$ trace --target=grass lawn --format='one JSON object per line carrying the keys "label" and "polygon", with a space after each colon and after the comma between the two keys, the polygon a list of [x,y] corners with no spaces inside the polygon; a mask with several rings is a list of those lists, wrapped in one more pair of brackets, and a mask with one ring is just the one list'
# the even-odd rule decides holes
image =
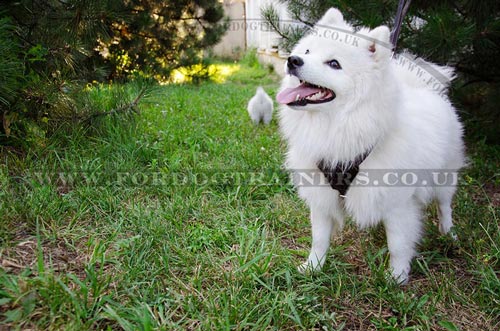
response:
{"label": "grass lawn", "polygon": [[426,235],[420,247],[421,256],[414,260],[410,285],[401,288],[386,280],[388,258],[383,228],[359,232],[351,222],[334,243],[323,271],[313,275],[301,275],[295,270],[308,253],[310,238],[307,207],[296,196],[282,169],[284,149],[275,118],[270,126],[253,126],[246,112],[246,104],[258,85],[263,85],[274,99],[279,79],[262,68],[252,68],[242,63],[234,66],[235,71],[225,82],[162,86],[156,101],[141,109],[141,115],[104,119],[92,133],[78,128],[70,135],[59,133],[47,140],[46,144],[20,156],[3,148],[0,170],[0,330],[364,330],[498,330],[500,321],[500,279],[499,180],[500,148],[478,143],[469,145],[470,166],[465,172],[453,207],[458,243],[438,234],[435,207],[429,208]]}

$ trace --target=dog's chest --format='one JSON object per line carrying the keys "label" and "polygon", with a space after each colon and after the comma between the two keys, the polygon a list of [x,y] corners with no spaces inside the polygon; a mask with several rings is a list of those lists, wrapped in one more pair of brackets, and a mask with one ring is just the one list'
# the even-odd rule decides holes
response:
{"label": "dog's chest", "polygon": [[330,185],[332,189],[338,191],[341,197],[345,197],[350,185],[354,182],[359,171],[359,168],[361,164],[366,158],[369,155],[370,151],[368,151],[358,156],[353,160],[347,163],[343,162],[340,162],[333,166],[323,159],[317,162],[318,169],[322,172],[325,177]]}

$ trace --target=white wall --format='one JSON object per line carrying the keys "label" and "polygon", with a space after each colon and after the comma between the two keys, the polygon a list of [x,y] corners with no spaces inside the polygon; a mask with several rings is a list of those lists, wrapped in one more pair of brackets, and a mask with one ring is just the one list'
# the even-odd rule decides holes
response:
{"label": "white wall", "polygon": [[245,18],[245,5],[243,0],[224,0],[223,4],[225,15],[229,17],[231,21],[229,29],[218,44],[213,48],[213,52],[217,55],[227,57],[233,57],[235,58],[241,55],[241,53],[245,51],[246,45],[246,33],[243,25]]}
{"label": "white wall", "polygon": [[262,51],[270,52],[274,52],[279,40],[279,35],[271,30],[269,26],[262,20],[261,13],[261,9],[271,4],[278,10],[281,19],[288,19],[285,5],[275,0],[246,0],[246,14],[247,28],[246,32],[247,40],[247,47],[254,47]]}

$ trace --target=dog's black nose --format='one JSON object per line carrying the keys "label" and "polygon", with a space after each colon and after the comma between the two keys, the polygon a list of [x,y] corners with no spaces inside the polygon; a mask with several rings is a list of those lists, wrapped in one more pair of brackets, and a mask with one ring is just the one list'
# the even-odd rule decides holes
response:
{"label": "dog's black nose", "polygon": [[295,69],[303,65],[304,63],[304,61],[298,56],[290,56],[287,60],[287,67],[290,69]]}

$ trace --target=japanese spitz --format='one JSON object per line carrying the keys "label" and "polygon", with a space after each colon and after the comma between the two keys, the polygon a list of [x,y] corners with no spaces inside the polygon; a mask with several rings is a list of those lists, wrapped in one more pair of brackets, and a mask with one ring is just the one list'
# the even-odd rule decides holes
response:
{"label": "japanese spitz", "polygon": [[271,98],[264,90],[260,85],[256,91],[256,93],[249,101],[247,108],[248,113],[254,124],[258,124],[262,121],[266,125],[270,123],[272,118],[273,108],[273,102]]}
{"label": "japanese spitz", "polygon": [[[464,166],[464,147],[462,137],[462,126],[453,107],[444,93],[453,77],[451,68],[438,66],[403,54],[393,59],[390,41],[390,31],[386,26],[355,31],[344,19],[337,9],[331,8],[307,35],[300,40],[293,50],[285,65],[286,75],[276,99],[282,105],[280,112],[280,127],[288,148],[286,166],[294,173],[303,170],[314,170],[327,185],[298,185],[294,175],[299,194],[309,206],[312,229],[312,246],[307,261],[298,268],[302,271],[320,269],[324,263],[332,234],[342,228],[345,216],[350,216],[361,229],[383,222],[386,231],[392,276],[400,283],[408,282],[411,261],[416,253],[416,247],[422,234],[422,219],[424,207],[433,200],[437,200],[440,232],[446,235],[452,226],[451,202],[455,191],[455,185],[400,185],[394,181],[404,169],[412,169],[419,175],[421,170],[457,170]],[[374,169],[392,175],[386,186],[373,181],[369,185],[355,185],[361,173],[366,183]],[[353,176],[352,185],[348,186],[345,176]],[[408,62],[401,61],[402,55]]]}

